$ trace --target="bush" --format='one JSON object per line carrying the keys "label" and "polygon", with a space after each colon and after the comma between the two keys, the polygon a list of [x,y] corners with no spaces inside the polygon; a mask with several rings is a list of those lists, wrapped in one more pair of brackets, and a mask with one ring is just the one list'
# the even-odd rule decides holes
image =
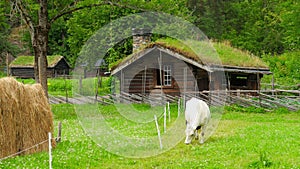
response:
{"label": "bush", "polygon": [[[264,56],[264,60],[268,63],[270,70],[274,73],[275,83],[281,85],[291,86],[291,85],[295,86],[294,91],[295,89],[296,91],[297,87],[296,85],[300,84],[300,59],[299,54],[300,56],[300,51],[296,51],[292,52],[289,52],[279,56],[270,56],[268,55]],[[266,76],[261,80],[266,83],[271,83],[272,75],[268,75],[270,76]]]}

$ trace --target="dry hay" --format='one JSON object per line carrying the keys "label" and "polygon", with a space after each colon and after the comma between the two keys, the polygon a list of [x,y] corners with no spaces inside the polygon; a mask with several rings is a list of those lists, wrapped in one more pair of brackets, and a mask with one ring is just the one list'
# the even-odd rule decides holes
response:
{"label": "dry hay", "polygon": [[[0,81],[0,158],[2,158],[18,152],[25,151],[21,154],[29,154],[42,151],[48,151],[48,141],[46,141],[48,138],[48,132],[53,133],[53,119],[51,110],[47,99],[44,93],[40,84],[29,85],[25,85],[16,81],[14,78],[2,78]],[[44,141],[45,142],[29,150],[23,151],[25,150]],[[55,142],[53,141],[51,146],[55,146]]]}

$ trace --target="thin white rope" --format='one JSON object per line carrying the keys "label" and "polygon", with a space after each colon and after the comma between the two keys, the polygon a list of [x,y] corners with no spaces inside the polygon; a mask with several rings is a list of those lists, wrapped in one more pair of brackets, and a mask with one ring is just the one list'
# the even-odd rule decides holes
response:
{"label": "thin white rope", "polygon": [[[0,161],[4,160],[9,158],[20,154],[24,152],[34,148],[44,143],[48,142],[48,139],[45,140],[37,144],[23,150],[18,152],[5,157],[0,159]],[[54,139],[53,137],[51,140]]]}

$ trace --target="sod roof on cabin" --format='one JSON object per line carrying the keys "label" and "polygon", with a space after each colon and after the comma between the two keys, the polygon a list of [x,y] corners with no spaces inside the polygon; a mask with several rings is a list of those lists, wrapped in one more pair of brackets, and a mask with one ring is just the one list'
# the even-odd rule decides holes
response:
{"label": "sod roof on cabin", "polygon": [[[34,65],[34,56],[18,56],[10,65],[10,67],[33,67]],[[62,59],[63,59],[63,56],[57,55],[53,55],[51,56],[47,56],[48,66],[48,67],[52,67],[56,66],[57,63]]]}
{"label": "sod roof on cabin", "polygon": [[[262,69],[268,68],[267,64],[263,62],[261,58],[257,57],[246,51],[241,50],[233,47],[226,43],[214,42],[212,44],[207,42],[186,41],[183,43],[177,40],[169,38],[164,39],[159,39],[143,47],[138,51],[118,61],[118,62],[111,66],[112,70],[116,68],[129,60],[133,56],[143,50],[156,46],[168,49],[174,52],[178,53],[187,58],[197,62],[204,65],[216,65],[232,67],[251,68],[264,68]],[[191,46],[193,49],[192,51]]]}
{"label": "sod roof on cabin", "polygon": [[[155,42],[155,44],[171,50],[175,52],[179,53],[188,58],[203,64],[204,63],[210,65],[217,65],[221,64],[224,66],[247,67],[258,68],[268,68],[267,64],[262,61],[259,57],[255,56],[248,52],[233,47],[229,44],[218,42],[213,42],[211,47],[209,42],[204,42],[186,41],[185,44],[177,40],[168,38],[166,39],[160,39]],[[195,48],[193,51],[189,46],[191,46]],[[195,52],[199,53],[198,56]],[[215,53],[214,48],[216,51]]]}

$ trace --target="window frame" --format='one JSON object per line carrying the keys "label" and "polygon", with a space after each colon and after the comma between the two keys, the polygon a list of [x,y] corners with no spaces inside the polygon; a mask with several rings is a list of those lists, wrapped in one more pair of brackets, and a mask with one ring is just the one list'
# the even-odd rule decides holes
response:
{"label": "window frame", "polygon": [[[172,79],[173,75],[172,76],[173,72],[173,66],[170,64],[166,64],[162,65],[162,71],[161,69],[162,75],[162,79],[160,79],[160,70],[159,68],[155,70],[155,85],[154,83],[155,88],[163,87],[164,88],[172,88],[173,86],[173,77]],[[168,72],[167,74],[165,73]],[[167,76],[167,80],[166,78]],[[159,83],[160,81],[160,85]]]}

